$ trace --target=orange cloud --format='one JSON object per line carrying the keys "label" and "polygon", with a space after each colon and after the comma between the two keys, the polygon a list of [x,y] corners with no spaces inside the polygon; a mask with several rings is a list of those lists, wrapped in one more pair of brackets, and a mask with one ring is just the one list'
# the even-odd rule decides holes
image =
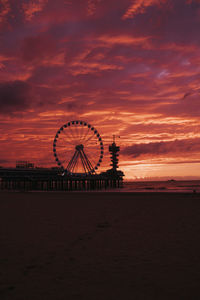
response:
{"label": "orange cloud", "polygon": [[97,4],[102,0],[88,0],[88,10],[87,8],[88,12],[88,16],[91,16],[95,13]]}
{"label": "orange cloud", "polygon": [[6,16],[7,16],[10,11],[10,7],[9,0],[1,0],[0,7],[1,8],[0,13],[0,23],[5,21]]}
{"label": "orange cloud", "polygon": [[138,14],[143,13],[144,13],[148,6],[158,5],[166,2],[166,0],[137,0],[135,1],[131,1],[133,2],[129,7],[128,9],[123,16],[122,19],[128,19],[133,17]]}
{"label": "orange cloud", "polygon": [[136,37],[138,36],[122,35],[116,35],[112,36],[105,35],[101,36],[97,39],[97,40],[104,43],[104,44],[113,45],[121,44],[122,45],[133,45],[142,46],[145,48],[150,49],[151,47],[150,36],[142,36]]}
{"label": "orange cloud", "polygon": [[46,5],[48,2],[48,0],[33,0],[35,1],[31,1],[28,3],[24,3],[22,6],[22,7],[24,11],[25,19],[28,21],[30,21],[36,13],[37,13],[43,10],[43,9]]}
{"label": "orange cloud", "polygon": [[117,65],[110,64],[106,64],[95,62],[90,62],[92,63],[86,62],[87,63],[81,62],[75,62],[71,65],[72,67],[70,70],[70,72],[74,75],[84,74],[95,73],[98,71],[113,70],[120,70],[124,68]]}

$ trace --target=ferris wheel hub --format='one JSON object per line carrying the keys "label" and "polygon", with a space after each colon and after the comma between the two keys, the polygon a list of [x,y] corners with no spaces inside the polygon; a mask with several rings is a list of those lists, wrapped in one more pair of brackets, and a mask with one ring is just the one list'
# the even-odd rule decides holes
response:
{"label": "ferris wheel hub", "polygon": [[84,147],[81,143],[80,145],[78,145],[74,148],[78,151],[84,150],[83,149]]}

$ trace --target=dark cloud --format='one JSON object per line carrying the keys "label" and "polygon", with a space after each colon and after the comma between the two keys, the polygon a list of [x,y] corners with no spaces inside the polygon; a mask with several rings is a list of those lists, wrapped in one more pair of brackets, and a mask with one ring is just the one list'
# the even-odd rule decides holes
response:
{"label": "dark cloud", "polygon": [[125,147],[121,152],[122,154],[130,156],[134,158],[137,158],[144,155],[152,156],[156,156],[160,155],[165,156],[172,156],[185,153],[187,154],[190,153],[196,153],[200,152],[200,140],[199,138],[195,138],[193,139],[175,140],[173,141],[159,142],[143,143]]}
{"label": "dark cloud", "polygon": [[1,108],[0,113],[3,114],[9,114],[18,111],[22,111],[27,109],[30,105],[30,96],[31,88],[29,84],[25,82],[21,81],[12,81],[14,82],[10,82],[0,83],[0,104]]}
{"label": "dark cloud", "polygon": [[45,35],[39,35],[37,36],[29,37],[25,38],[22,44],[22,50],[21,48],[22,53],[22,57],[25,62],[30,63],[41,62],[41,61],[51,57],[55,54],[56,50],[56,46],[55,41],[51,36]]}
{"label": "dark cloud", "polygon": [[9,162],[9,160],[1,159],[0,160],[0,164],[10,163]]}
{"label": "dark cloud", "polygon": [[162,105],[154,110],[157,112],[165,114],[163,115],[173,116],[192,117],[199,117],[200,115],[200,108],[199,110],[200,104],[200,91],[198,90],[199,91],[188,92],[180,99],[173,102],[175,103],[166,104]]}
{"label": "dark cloud", "polygon": [[[179,134],[194,133],[200,132],[200,125],[197,123],[195,127],[193,123],[184,123],[186,124],[178,123],[170,123],[172,124],[165,122],[167,123],[156,123],[156,119],[154,122],[134,124],[129,126],[123,131],[122,130],[121,135],[129,133],[141,135],[143,137],[148,134],[153,134],[154,138],[161,139],[160,136],[162,133],[162,136],[166,135],[166,137],[173,136],[176,134],[179,135]],[[153,138],[152,135],[151,138]]]}

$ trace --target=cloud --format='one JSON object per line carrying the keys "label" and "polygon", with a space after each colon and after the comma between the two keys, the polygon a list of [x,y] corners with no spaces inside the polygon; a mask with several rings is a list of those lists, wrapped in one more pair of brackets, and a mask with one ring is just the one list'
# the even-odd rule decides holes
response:
{"label": "cloud", "polygon": [[[4,159],[0,159],[0,164],[6,165],[5,164],[9,163],[9,160]],[[0,167],[1,167],[1,166],[0,165]]]}
{"label": "cloud", "polygon": [[22,6],[24,13],[25,18],[27,21],[31,21],[35,14],[43,10],[46,5],[48,2],[48,0],[29,0],[29,2],[27,3],[23,3]]}
{"label": "cloud", "polygon": [[0,28],[1,26],[4,22],[6,22],[7,17],[11,9],[10,5],[9,0],[1,0],[0,5]]}
{"label": "cloud", "polygon": [[186,0],[187,5],[188,4],[192,4],[190,3],[195,2],[200,3],[200,0]]}
{"label": "cloud", "polygon": [[189,117],[195,117],[195,118],[200,116],[200,108],[199,110],[200,104],[200,90],[186,92],[182,98],[175,101],[174,102],[174,103],[159,105],[158,106],[155,110],[155,111],[163,114],[164,115],[176,116]]}
{"label": "cloud", "polygon": [[47,59],[47,62],[50,58],[53,60],[55,59],[56,49],[55,40],[50,35],[45,34],[41,35],[27,37],[23,40],[21,48],[22,58],[24,62],[32,64],[45,62]]}
{"label": "cloud", "polygon": [[140,139],[141,140],[145,138],[147,139],[150,135],[150,139],[154,139],[161,140],[165,135],[168,140],[174,138],[175,135],[179,140],[179,137],[183,137],[183,135],[191,134],[195,135],[199,132],[200,134],[200,126],[197,122],[196,124],[192,122],[185,122],[184,126],[181,118],[176,120],[175,118],[174,118],[170,120],[166,118],[166,120],[162,119],[161,123],[160,124],[158,119],[153,122],[146,122],[145,124],[145,121],[128,126],[127,127],[124,131],[121,131],[121,135],[133,134],[137,135]]}
{"label": "cloud", "polygon": [[90,16],[94,15],[96,10],[97,6],[98,3],[102,1],[100,0],[88,0],[88,16]]}
{"label": "cloud", "polygon": [[144,36],[134,37],[132,33],[132,35],[115,35],[117,34],[110,36],[106,35],[100,36],[98,37],[98,41],[102,42],[105,45],[109,45],[111,46],[119,44],[124,45],[130,45],[128,46],[134,45],[143,47],[149,49],[151,44],[150,41],[150,37],[148,36]]}
{"label": "cloud", "polygon": [[26,110],[30,105],[30,92],[31,90],[30,85],[22,81],[12,81],[14,82],[10,82],[0,83],[0,103],[1,109],[0,113],[3,114],[11,114],[14,112],[20,112]]}
{"label": "cloud", "polygon": [[133,158],[137,158],[143,156],[158,156],[158,155],[171,157],[169,156],[176,156],[181,155],[182,157],[184,153],[188,155],[189,153],[189,155],[200,152],[200,138],[193,138],[195,139],[190,139],[176,140],[164,142],[156,142],[146,143],[136,144],[129,146],[126,147],[120,152],[124,155],[130,156]]}
{"label": "cloud", "polygon": [[129,7],[125,13],[122,18],[125,20],[126,19],[131,18],[138,14],[143,13],[144,13],[147,8],[154,5],[159,5],[166,2],[168,0],[133,0],[131,5]]}

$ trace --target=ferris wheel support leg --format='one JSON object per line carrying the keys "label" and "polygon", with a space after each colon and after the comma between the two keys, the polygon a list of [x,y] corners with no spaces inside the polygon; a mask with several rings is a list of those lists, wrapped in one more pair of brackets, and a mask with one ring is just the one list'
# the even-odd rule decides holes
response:
{"label": "ferris wheel support leg", "polygon": [[73,156],[69,162],[66,168],[69,172],[70,171],[71,165],[73,161],[74,157],[76,153],[76,151],[73,155]]}
{"label": "ferris wheel support leg", "polygon": [[78,151],[75,151],[74,155],[73,156],[68,164],[66,169],[69,171],[71,171],[71,169],[74,164],[74,160],[78,153]]}
{"label": "ferris wheel support leg", "polygon": [[84,168],[85,173],[87,173],[87,164],[86,166],[85,161],[82,153],[81,152],[80,150],[80,156],[82,164]]}
{"label": "ferris wheel support leg", "polygon": [[74,158],[72,166],[72,172],[73,172],[76,165],[78,161],[79,156],[79,152],[77,150],[76,156]]}
{"label": "ferris wheel support leg", "polygon": [[84,151],[82,150],[81,150],[84,160],[88,170],[89,170],[90,173],[93,169],[93,167],[91,163],[87,157]]}

